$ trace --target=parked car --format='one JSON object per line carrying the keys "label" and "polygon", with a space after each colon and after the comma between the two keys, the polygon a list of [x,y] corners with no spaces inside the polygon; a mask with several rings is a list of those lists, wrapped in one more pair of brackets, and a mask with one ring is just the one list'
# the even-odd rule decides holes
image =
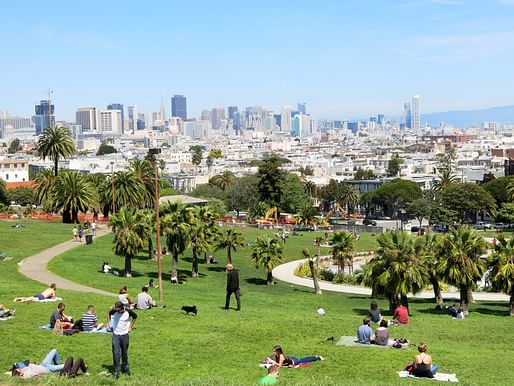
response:
{"label": "parked car", "polygon": [[485,230],[492,229],[492,224],[490,223],[481,222],[477,222],[473,227],[474,229],[481,230]]}
{"label": "parked car", "polygon": [[509,224],[505,223],[496,223],[493,225],[494,229],[507,229],[509,228]]}
{"label": "parked car", "polygon": [[448,228],[446,226],[442,225],[436,225],[432,227],[433,231],[436,232],[440,233],[444,233],[448,232]]}
{"label": "parked car", "polygon": [[370,226],[377,226],[377,222],[375,220],[369,219],[367,219],[367,218],[363,220],[363,225]]}

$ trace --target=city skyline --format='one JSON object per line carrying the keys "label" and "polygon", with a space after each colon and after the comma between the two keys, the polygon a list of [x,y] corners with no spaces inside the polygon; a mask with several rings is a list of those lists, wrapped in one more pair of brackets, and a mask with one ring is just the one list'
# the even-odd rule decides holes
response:
{"label": "city skyline", "polygon": [[51,89],[56,119],[73,121],[77,108],[91,106],[103,108],[114,101],[125,106],[137,105],[140,112],[158,111],[161,98],[169,101],[173,95],[185,95],[188,105],[188,115],[198,117],[202,110],[218,107],[260,105],[279,113],[284,106],[306,102],[310,113],[320,118],[337,119],[357,119],[380,113],[397,117],[403,116],[403,104],[419,93],[423,98],[422,113],[514,105],[510,92],[514,85],[510,72],[514,59],[514,28],[510,27],[514,11],[514,1],[402,0],[393,2],[369,1],[325,2],[262,1],[258,6],[229,1],[214,5],[208,2],[155,2],[147,5],[129,3],[120,8],[117,4],[94,1],[66,6],[60,0],[46,4],[31,2],[32,6],[11,2],[4,5],[3,12],[9,16],[0,27],[6,52],[12,52],[0,65],[3,76],[0,98],[0,109],[16,116],[32,116],[34,105],[45,99]]}

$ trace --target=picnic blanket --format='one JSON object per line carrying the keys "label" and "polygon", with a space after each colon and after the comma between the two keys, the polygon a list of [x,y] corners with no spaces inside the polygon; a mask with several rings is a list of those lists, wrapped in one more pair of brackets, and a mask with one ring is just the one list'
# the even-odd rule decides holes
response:
{"label": "picnic blanket", "polygon": [[[112,333],[112,330],[108,330],[107,328],[101,328],[101,329],[90,331],[81,331],[79,332],[90,334],[103,334]],[[34,326],[34,328],[38,329],[49,330],[53,330],[53,328],[49,325],[51,324],[46,324],[42,325]]]}
{"label": "picnic blanket", "polygon": [[410,378],[424,380],[442,381],[458,383],[459,382],[457,376],[453,373],[454,374],[442,373],[438,372],[434,374],[434,378],[417,377],[411,374],[410,375],[408,371],[399,371],[398,374],[400,378]]}
{"label": "picnic blanket", "polygon": [[[355,336],[341,336],[340,340],[335,344],[341,346],[354,347],[377,348],[393,348],[393,344],[395,343],[394,339],[389,339],[388,341],[388,345],[384,346],[373,344],[364,344],[357,342],[358,338]],[[402,345],[402,349],[409,349],[409,343]]]}
{"label": "picnic blanket", "polygon": [[0,317],[0,321],[5,321],[11,319],[15,318],[13,317],[15,316],[10,316],[6,317]]}
{"label": "picnic blanket", "polygon": [[60,297],[56,297],[54,298],[50,298],[41,300],[37,300],[37,302],[54,302],[63,300],[64,299]]}
{"label": "picnic blanket", "polygon": [[42,325],[34,326],[34,328],[39,329],[49,330],[53,330],[53,328],[49,325],[51,324],[46,324]]}

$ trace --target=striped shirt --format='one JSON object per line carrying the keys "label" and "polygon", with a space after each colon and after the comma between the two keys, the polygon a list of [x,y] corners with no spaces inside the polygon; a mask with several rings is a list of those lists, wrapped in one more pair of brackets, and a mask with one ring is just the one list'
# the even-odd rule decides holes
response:
{"label": "striped shirt", "polygon": [[96,327],[97,323],[97,316],[94,314],[85,313],[83,314],[82,315],[82,330],[85,331],[91,331]]}

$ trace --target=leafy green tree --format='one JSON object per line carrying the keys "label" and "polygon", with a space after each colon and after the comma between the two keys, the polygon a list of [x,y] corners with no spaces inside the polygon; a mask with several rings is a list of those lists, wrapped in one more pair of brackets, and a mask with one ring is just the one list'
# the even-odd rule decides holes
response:
{"label": "leafy green tree", "polygon": [[[131,171],[119,171],[114,174],[114,193],[115,209],[116,213],[121,207],[135,208],[141,208],[147,197],[147,193],[144,183],[139,179]],[[100,200],[103,208],[108,208],[108,210],[112,210],[112,202],[113,196],[112,191],[113,187],[112,178],[110,175],[100,189]]]}
{"label": "leafy green tree", "polygon": [[489,277],[490,282],[495,290],[498,290],[510,295],[509,305],[510,307],[510,316],[514,316],[514,238],[512,237],[507,240],[502,234],[498,239],[493,248],[493,252],[488,259],[488,265],[491,270]]}
{"label": "leafy green tree", "polygon": [[496,220],[499,222],[514,223],[514,203],[504,203],[501,208],[497,211],[496,216]]}
{"label": "leafy green tree", "polygon": [[447,208],[438,203],[431,206],[429,210],[429,225],[442,225],[448,228],[452,226],[457,222],[459,218],[459,214],[455,211]]}
{"label": "leafy green tree", "polygon": [[486,265],[481,257],[486,249],[484,238],[474,230],[467,226],[463,226],[450,231],[443,239],[441,248],[444,252],[444,258],[439,260],[437,270],[441,272],[446,282],[460,288],[460,304],[466,314],[468,313],[468,305],[472,301],[471,290],[482,277],[485,271]]}
{"label": "leafy green tree", "polygon": [[119,212],[109,218],[109,225],[114,233],[113,248],[114,253],[125,258],[125,277],[132,277],[131,265],[132,259],[141,251],[149,237],[151,230],[147,227],[148,223],[142,218],[142,213],[134,209],[121,208]]}
{"label": "leafy green tree", "polygon": [[227,170],[222,173],[223,174],[216,175],[209,179],[209,185],[212,185],[217,187],[224,191],[225,191],[231,186],[235,183],[236,179],[234,173],[228,170]]}
{"label": "leafy green tree", "polygon": [[278,265],[284,261],[285,257],[283,253],[283,245],[278,239],[267,236],[262,236],[257,238],[256,242],[253,247],[252,259],[256,266],[256,268],[262,267],[267,270],[267,285],[272,285],[273,281],[272,270]]}
{"label": "leafy green tree", "polygon": [[312,198],[313,197],[315,197],[317,193],[317,187],[315,183],[311,181],[305,181],[304,184],[304,190],[307,195]]}
{"label": "leafy green tree", "polygon": [[247,211],[251,208],[256,205],[259,200],[258,179],[256,175],[248,175],[237,179],[236,179],[235,183],[227,188],[225,202],[228,208],[235,211],[239,215],[239,211]]}
{"label": "leafy green tree", "polygon": [[438,305],[443,303],[443,299],[441,291],[441,282],[444,280],[441,274],[437,269],[440,259],[444,259],[445,252],[441,247],[440,239],[438,236],[431,233],[426,233],[423,237],[416,240],[418,244],[417,249],[421,251],[422,263],[427,269],[428,273],[428,279],[433,288],[435,301]]}
{"label": "leafy green tree", "polygon": [[102,173],[91,173],[86,176],[86,178],[89,182],[94,188],[98,199],[97,205],[91,209],[93,210],[93,216],[97,217],[99,212],[105,213],[109,213],[109,208],[103,208],[102,197],[101,195],[102,187],[107,181],[107,176]]}
{"label": "leafy green tree", "polygon": [[264,159],[259,167],[257,175],[258,179],[258,189],[260,197],[260,201],[266,202],[271,207],[279,207],[280,203],[281,203],[284,187],[285,172],[280,169],[282,162],[277,156],[273,155],[270,158]]}
{"label": "leafy green tree", "polygon": [[58,176],[58,163],[60,158],[70,158],[76,153],[76,149],[70,131],[63,127],[57,126],[55,127],[45,129],[39,138],[37,145],[37,150],[40,157],[44,160],[48,158],[54,161],[54,175]]}
{"label": "leafy green tree", "polygon": [[342,268],[343,273],[344,271],[345,264],[347,261],[350,268],[350,263],[353,267],[353,255],[355,248],[355,238],[353,234],[347,231],[341,231],[339,232],[334,232],[331,237],[332,247],[332,255],[333,259],[337,261],[338,265],[338,273],[340,273]]}
{"label": "leafy green tree", "polygon": [[178,257],[183,254],[188,245],[190,228],[189,212],[183,204],[179,202],[170,203],[161,206],[161,228],[166,238],[167,246],[169,251],[172,256],[171,274],[170,281],[173,282],[178,280]]}
{"label": "leafy green tree", "polygon": [[322,294],[321,288],[320,288],[316,270],[315,261],[316,259],[317,261],[317,256],[312,255],[312,253],[306,248],[305,247],[302,251],[302,256],[304,259],[308,259],[309,266],[311,273],[315,294],[320,295]]}
{"label": "leafy green tree", "polygon": [[139,205],[140,207],[153,208],[155,204],[155,173],[154,166],[149,160],[144,160],[137,159],[130,162],[130,171],[134,176],[138,180],[143,183],[145,192],[144,191],[143,200]]}
{"label": "leafy green tree", "polygon": [[434,182],[433,190],[436,192],[442,192],[453,184],[457,182],[458,182],[458,177],[453,174],[453,170],[449,169],[443,169],[443,170],[439,172],[439,179]]}
{"label": "leafy green tree", "polygon": [[401,166],[403,163],[403,159],[400,158],[398,154],[396,154],[389,160],[386,172],[388,177],[399,177],[400,169],[401,171]]}
{"label": "leafy green tree", "polygon": [[339,191],[337,197],[337,201],[342,207],[346,209],[348,213],[354,210],[355,206],[359,203],[360,196],[358,190],[348,183],[342,182],[340,185]]}
{"label": "leafy green tree", "polygon": [[426,266],[423,264],[421,254],[417,249],[414,237],[406,232],[397,231],[397,232],[386,233],[382,234],[377,238],[378,246],[375,257],[370,260],[364,269],[363,284],[367,285],[372,287],[375,295],[383,295],[387,297],[389,301],[389,309],[393,311],[400,297],[402,302],[407,303],[407,294],[411,293],[415,294],[421,291],[423,287],[428,281],[428,274]]}
{"label": "leafy green tree", "polygon": [[421,227],[423,219],[429,217],[430,211],[430,205],[425,198],[415,199],[408,207],[407,210],[409,217],[417,219],[419,222],[419,226]]}
{"label": "leafy green tree", "polygon": [[100,145],[98,150],[96,154],[97,156],[101,156],[103,155],[117,153],[117,150],[111,145],[104,141],[100,144]]}
{"label": "leafy green tree", "polygon": [[471,221],[475,219],[477,214],[495,216],[496,204],[490,193],[480,186],[473,183],[453,183],[444,190],[441,195],[441,202],[443,206],[458,213],[461,222]]}
{"label": "leafy green tree", "polygon": [[8,151],[9,154],[13,154],[17,152],[18,151],[22,150],[21,143],[20,145],[20,141],[18,138],[14,138],[9,144]]}
{"label": "leafy green tree", "polygon": [[340,188],[340,184],[337,180],[331,179],[330,179],[329,183],[326,185],[320,188],[319,191],[320,198],[329,203],[336,201],[339,195]]}
{"label": "leafy green tree", "polygon": [[366,170],[365,170],[360,167],[359,167],[355,173],[353,178],[355,179],[353,180],[372,180],[377,178],[377,176],[373,171],[368,169]]}
{"label": "leafy green tree", "polygon": [[232,228],[227,228],[229,229],[225,229],[218,239],[216,246],[217,250],[225,249],[227,253],[227,263],[232,265],[232,251],[236,252],[238,247],[244,248],[245,242],[243,235],[238,231]]}
{"label": "leafy green tree", "polygon": [[85,213],[91,208],[97,205],[98,199],[94,188],[85,177],[78,172],[74,171],[63,171],[55,180],[55,182],[50,192],[52,204],[58,210],[62,210],[63,223],[78,223],[78,213],[81,212]]}
{"label": "leafy green tree", "polygon": [[254,219],[263,218],[268,210],[270,209],[267,203],[260,201],[259,201],[249,208],[248,214],[248,218],[250,219]]}
{"label": "leafy green tree", "polygon": [[298,176],[293,174],[284,173],[282,183],[282,192],[279,203],[279,207],[283,212],[290,213],[296,213],[299,209],[311,204],[311,200],[308,194],[306,193],[302,182]]}
{"label": "leafy green tree", "polygon": [[219,217],[223,217],[227,213],[227,209],[224,201],[217,198],[209,198],[208,207]]}
{"label": "leafy green tree", "polygon": [[34,182],[34,197],[38,203],[42,205],[45,210],[54,211],[53,204],[50,193],[52,189],[55,182],[56,177],[52,170],[53,169],[44,169],[35,176]]}
{"label": "leafy green tree", "polygon": [[24,186],[19,186],[14,189],[8,191],[8,200],[9,202],[13,201],[22,206],[37,204],[34,198],[34,189],[30,187]]}
{"label": "leafy green tree", "polygon": [[490,193],[495,200],[497,207],[501,207],[505,203],[510,203],[512,200],[512,195],[508,193],[508,187],[514,180],[514,176],[508,176],[504,177],[499,177],[482,185],[482,187]]}
{"label": "leafy green tree", "polygon": [[374,191],[372,193],[372,201],[375,205],[379,205],[383,207],[385,212],[394,216],[397,217],[399,209],[408,207],[409,204],[418,199],[422,198],[423,195],[420,187],[413,181],[404,180],[399,178],[383,184]]}
{"label": "leafy green tree", "polygon": [[203,156],[203,152],[204,148],[202,146],[198,145],[194,145],[190,147],[190,151],[192,152],[192,162],[195,167],[198,168],[198,167],[201,163]]}
{"label": "leafy green tree", "polygon": [[198,184],[193,190],[190,195],[196,197],[207,199],[216,198],[221,200],[225,200],[226,194],[221,188],[215,185],[207,184]]}
{"label": "leafy green tree", "polygon": [[0,178],[0,204],[8,205],[9,204],[9,200],[8,193],[5,182]]}
{"label": "leafy green tree", "polygon": [[214,160],[214,159],[218,159],[222,158],[222,153],[220,149],[212,149],[209,153],[206,160],[206,163],[209,169],[212,167]]}
{"label": "leafy green tree", "polygon": [[314,171],[312,167],[308,165],[304,167],[302,166],[299,167],[298,170],[300,172],[301,176],[310,176],[314,175]]}

